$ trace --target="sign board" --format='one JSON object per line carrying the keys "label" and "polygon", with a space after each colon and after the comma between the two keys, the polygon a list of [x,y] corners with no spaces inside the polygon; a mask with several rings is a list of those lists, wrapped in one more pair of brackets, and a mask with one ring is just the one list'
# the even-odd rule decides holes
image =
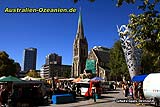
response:
{"label": "sign board", "polygon": [[96,61],[94,60],[87,59],[86,62],[86,70],[91,70],[92,72],[92,74],[96,74]]}

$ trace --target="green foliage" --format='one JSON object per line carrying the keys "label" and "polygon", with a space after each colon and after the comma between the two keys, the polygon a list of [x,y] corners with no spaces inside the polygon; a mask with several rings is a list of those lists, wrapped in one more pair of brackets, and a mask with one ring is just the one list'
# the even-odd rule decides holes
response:
{"label": "green foliage", "polygon": [[[160,0],[141,0],[142,4],[139,4],[137,8],[144,11],[142,13],[137,15],[133,14],[130,14],[130,20],[128,26],[131,30],[131,34],[134,35],[134,40],[141,44],[137,45],[137,47],[143,49],[142,59],[141,64],[142,62],[142,73],[147,73],[160,71],[160,50],[159,52],[160,46],[160,15],[159,11]],[[120,6],[125,2],[129,3],[132,2],[133,2],[134,4],[135,0],[128,0],[131,2],[127,2],[126,0],[118,0],[117,4]]]}
{"label": "green foliage", "polygon": [[133,3],[131,4],[135,3],[135,0],[117,0],[117,6],[120,7],[123,3],[124,2],[129,3],[127,4]]}
{"label": "green foliage", "polygon": [[[139,9],[143,9],[144,10],[146,8],[154,9],[155,5],[160,2],[160,0],[141,0],[142,3],[143,4],[138,6],[139,7]],[[128,4],[134,4],[136,2],[136,0],[117,0],[117,6],[120,7],[121,5],[123,5],[124,2],[128,3]],[[138,1],[138,0],[137,0]]]}
{"label": "green foliage", "polygon": [[[74,3],[76,3],[81,0],[73,0]],[[87,1],[93,2],[96,0],[89,0]]]}
{"label": "green foliage", "polygon": [[25,75],[28,76],[35,78],[40,78],[40,76],[35,70],[31,70]]}
{"label": "green foliage", "polygon": [[[148,51],[149,51],[153,53],[160,53],[159,48],[160,50],[160,15],[158,10],[156,9],[159,9],[160,0],[142,0],[142,5],[139,5],[138,8],[139,9],[143,10],[143,13],[137,15],[133,14],[130,15],[130,20],[128,26],[131,30],[132,35],[136,35],[135,36],[134,40],[140,43],[142,44],[138,45],[138,48],[144,48]],[[119,5],[117,6],[121,6],[123,2],[132,3],[130,2],[134,3],[136,1],[134,0],[118,0],[117,4]]]}
{"label": "green foliage", "polygon": [[65,71],[64,76],[64,77],[69,78],[71,77],[71,71],[67,70],[69,71]]}
{"label": "green foliage", "polygon": [[16,76],[16,74],[20,71],[20,67],[19,63],[13,61],[15,60],[11,59],[10,59],[8,54],[4,51],[0,52],[0,76],[10,76],[8,75]]}
{"label": "green foliage", "polygon": [[112,49],[110,51],[110,57],[109,66],[111,70],[110,75],[113,79],[114,77],[114,80],[122,80],[123,75],[124,76],[128,78],[129,76],[129,74],[125,59],[123,51],[121,45],[120,41],[117,41],[114,45]]}
{"label": "green foliage", "polygon": [[160,14],[156,14],[158,13],[155,11],[148,11],[142,14],[137,15],[131,14],[130,17],[130,21],[128,25],[131,30],[132,35],[135,35],[135,40],[141,43],[142,44],[138,47],[141,48],[145,48],[145,49],[154,53],[160,53],[159,48],[160,50]]}
{"label": "green foliage", "polygon": [[141,64],[142,68],[141,72],[144,74],[148,74],[152,72],[155,72],[160,71],[160,65],[159,67],[160,63],[160,56],[158,54],[154,54],[148,51],[144,50],[143,49]]}

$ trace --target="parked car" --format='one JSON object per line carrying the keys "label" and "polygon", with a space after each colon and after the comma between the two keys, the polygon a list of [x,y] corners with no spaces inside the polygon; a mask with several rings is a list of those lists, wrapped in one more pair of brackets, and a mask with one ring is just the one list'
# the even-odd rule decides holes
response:
{"label": "parked car", "polygon": [[102,91],[105,93],[107,91],[111,90],[115,90],[116,89],[116,85],[114,81],[104,81],[106,82],[101,82]]}

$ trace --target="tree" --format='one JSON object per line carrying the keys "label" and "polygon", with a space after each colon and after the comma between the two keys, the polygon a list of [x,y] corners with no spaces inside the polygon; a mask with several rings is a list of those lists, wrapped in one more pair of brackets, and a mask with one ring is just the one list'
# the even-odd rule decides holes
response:
{"label": "tree", "polygon": [[19,63],[17,62],[14,63],[16,67],[16,72],[17,70],[16,74],[17,74],[21,71],[21,67]]}
{"label": "tree", "polygon": [[153,11],[150,11],[146,12],[142,14],[137,15],[137,16],[133,14],[130,15],[130,21],[128,25],[131,30],[131,34],[136,36],[135,37],[134,39],[136,40],[136,41],[141,43],[138,48],[144,48],[149,51],[151,51],[153,53],[160,53],[159,48],[160,50],[160,22],[159,24],[160,20],[160,15]]}
{"label": "tree", "polygon": [[[143,13],[138,15],[132,14],[130,16],[130,20],[128,26],[131,29],[132,35],[135,35],[135,38],[134,38],[136,41],[141,43],[141,44],[137,46],[140,48],[145,48],[148,50],[146,51],[151,51],[153,53],[157,53],[157,51],[160,55],[160,50],[159,52],[160,46],[160,17],[159,10],[160,0],[141,0],[141,4],[138,5],[138,9],[140,9],[144,11]],[[125,2],[129,4],[135,4],[136,0],[117,0],[117,6],[120,7]],[[76,3],[81,0],[73,0],[74,2],[75,3]],[[96,0],[89,0],[87,1],[93,2]],[[158,58],[157,61],[155,62],[158,62]]]}
{"label": "tree", "polygon": [[29,70],[29,72],[25,75],[28,76],[35,78],[40,78],[40,75],[34,70]]}
{"label": "tree", "polygon": [[[159,57],[160,57],[160,56],[157,56],[159,54],[155,55],[157,54],[152,54],[151,52],[144,50],[143,50],[141,62],[141,68],[142,66],[141,73],[144,74],[148,74],[154,72],[160,71],[160,65],[159,67],[160,61]],[[157,59],[158,57],[158,61]]]}
{"label": "tree", "polygon": [[71,77],[71,72],[72,71],[69,70],[65,71],[64,76],[64,77],[69,78]]}
{"label": "tree", "polygon": [[[140,48],[146,48],[147,51],[151,51],[153,53],[160,53],[159,48],[160,50],[160,16],[159,11],[156,6],[158,6],[160,4],[160,0],[142,0],[143,2],[143,4],[138,6],[138,10],[139,9],[143,10],[143,13],[137,15],[133,14],[130,14],[130,20],[128,26],[131,30],[131,34],[134,35],[135,35],[135,41],[142,43],[141,44],[137,46]],[[124,1],[128,3],[133,3],[136,1],[134,0],[118,0],[118,6],[121,6]]]}
{"label": "tree", "polygon": [[14,60],[9,58],[9,56],[5,51],[1,51],[0,54],[0,76],[10,76],[8,75],[16,76],[19,71],[20,71],[20,67],[19,63],[15,62],[14,61]]}
{"label": "tree", "polygon": [[[143,51],[142,58],[143,56],[142,60],[143,72],[156,72],[160,70],[160,50],[159,52],[160,46],[160,15],[159,11],[160,11],[158,6],[160,5],[160,0],[140,0],[142,1],[142,5],[139,5],[138,8],[139,9],[144,11],[142,13],[137,15],[133,14],[130,14],[130,19],[128,25],[131,31],[131,34],[134,35],[134,38],[133,38],[135,41],[140,43],[141,44],[137,45],[138,48],[142,48]],[[120,6],[124,3],[123,2],[131,3],[135,3],[136,0],[118,0],[117,5]],[[150,60],[150,64],[146,61]]]}
{"label": "tree", "polygon": [[119,7],[124,3],[122,2],[127,2],[128,4],[133,3],[131,4],[135,3],[135,0],[117,0],[117,6]]}
{"label": "tree", "polygon": [[[73,0],[74,3],[76,3],[81,0]],[[96,0],[89,0],[87,1],[93,2]]]}
{"label": "tree", "polygon": [[115,43],[113,47],[110,51],[110,57],[109,66],[111,71],[110,74],[111,77],[115,79],[113,80],[123,80],[121,79],[125,76],[128,80],[129,78],[129,74],[125,59],[123,51],[121,45],[120,41],[119,41],[115,42]]}
{"label": "tree", "polygon": [[[145,9],[147,6],[148,5],[152,7],[154,7],[158,2],[159,4],[160,0],[141,0],[141,1],[143,4],[138,7],[141,8]],[[124,2],[125,2],[129,4],[133,4],[137,1],[135,0],[117,0],[117,6],[120,7],[123,3]]]}

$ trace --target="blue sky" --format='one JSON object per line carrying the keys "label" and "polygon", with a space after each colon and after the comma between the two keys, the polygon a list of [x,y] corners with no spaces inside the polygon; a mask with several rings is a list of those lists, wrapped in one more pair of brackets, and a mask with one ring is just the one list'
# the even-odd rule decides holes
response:
{"label": "blue sky", "polygon": [[[72,0],[0,0],[0,49],[7,52],[11,58],[18,62],[22,65],[23,55],[23,49],[31,47],[37,48],[38,52],[37,61],[37,69],[40,69],[45,62],[45,56],[51,53],[56,53],[62,56],[62,63],[71,65],[72,59],[73,42],[76,35],[78,21],[79,9],[80,6],[82,11],[82,16],[84,28],[84,33],[88,41],[89,50],[95,46],[99,46],[99,45],[110,48],[112,47],[115,41],[119,39],[117,31],[117,25],[127,24],[129,19],[129,14],[138,12],[136,5],[128,5],[124,4],[120,9],[116,7],[116,0],[97,0],[93,3],[88,2],[88,0],[81,0],[78,3],[74,4]],[[33,8],[37,8],[41,7],[46,8],[70,8],[72,7],[77,9],[77,13],[4,13],[4,10],[6,7],[11,8],[17,8],[15,7],[23,8],[28,7]]]}

